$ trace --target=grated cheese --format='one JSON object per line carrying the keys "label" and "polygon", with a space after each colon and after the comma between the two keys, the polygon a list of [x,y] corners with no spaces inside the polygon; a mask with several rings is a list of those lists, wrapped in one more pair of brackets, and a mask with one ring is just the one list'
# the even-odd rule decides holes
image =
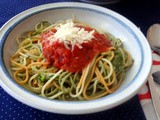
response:
{"label": "grated cheese", "polygon": [[76,27],[74,22],[71,20],[67,20],[65,24],[64,23],[59,25],[60,26],[58,26],[54,28],[58,31],[53,35],[52,35],[47,39],[49,40],[51,44],[55,41],[59,40],[59,42],[63,42],[65,47],[68,49],[69,49],[73,50],[75,45],[77,45],[81,50],[82,46],[81,45],[82,43],[90,41],[93,37],[94,39],[93,33],[95,32],[94,30],[90,31],[91,32],[85,30],[84,28],[80,28]]}

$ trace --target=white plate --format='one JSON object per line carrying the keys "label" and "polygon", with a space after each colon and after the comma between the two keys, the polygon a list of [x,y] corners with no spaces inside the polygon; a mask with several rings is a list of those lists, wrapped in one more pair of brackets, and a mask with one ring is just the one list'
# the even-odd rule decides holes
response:
{"label": "white plate", "polygon": [[[152,62],[151,51],[148,43],[146,39],[140,30],[130,21],[124,17],[117,13],[108,9],[94,5],[87,4],[81,3],[66,2],[62,3],[56,3],[43,5],[29,9],[17,15],[10,20],[1,28],[0,35],[0,75],[1,73],[0,80],[0,85],[12,96],[23,103],[35,108],[51,112],[61,113],[68,114],[78,114],[91,113],[100,111],[112,108],[126,101],[135,95],[142,85],[145,84],[147,76],[149,74]],[[72,17],[72,15],[76,15],[77,19],[91,25],[96,27],[104,31],[109,32],[123,41],[125,49],[129,51],[134,59],[134,64],[131,69],[127,72],[126,78],[120,87],[116,92],[112,94],[99,99],[88,101],[72,101],[70,102],[45,99],[27,91],[19,85],[12,79],[11,75],[10,64],[9,60],[11,55],[17,48],[15,40],[16,36],[17,37],[22,33],[29,30],[33,29],[36,23],[42,20],[46,20],[53,23],[60,20],[68,19]]]}
{"label": "white plate", "polygon": [[111,4],[121,1],[119,0],[79,0],[81,1],[89,3],[98,4]]}

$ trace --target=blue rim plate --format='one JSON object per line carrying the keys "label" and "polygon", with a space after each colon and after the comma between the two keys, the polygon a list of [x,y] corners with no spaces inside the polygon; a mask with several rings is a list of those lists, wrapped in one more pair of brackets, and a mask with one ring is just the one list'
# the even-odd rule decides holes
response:
{"label": "blue rim plate", "polygon": [[[35,108],[46,111],[51,112],[67,114],[83,114],[96,112],[108,109],[116,106],[126,101],[135,95],[140,88],[148,80],[146,80],[151,68],[152,62],[152,57],[150,48],[148,43],[146,39],[140,30],[130,21],[121,15],[113,11],[99,6],[81,3],[71,2],[63,2],[59,3],[47,4],[35,7],[27,10],[21,13],[10,19],[7,23],[2,26],[0,33],[0,67],[0,75],[1,73],[0,80],[0,84],[4,90],[19,101],[28,105]],[[54,22],[58,20],[65,19],[69,16],[73,15],[74,13],[80,19],[95,26],[112,33],[114,35],[121,38],[124,43],[124,45],[129,52],[131,52],[135,61],[133,68],[129,71],[124,82],[120,88],[114,93],[99,99],[88,101],[65,101],[51,100],[41,97],[29,92],[19,85],[13,80],[10,72],[9,61],[9,57],[12,53],[9,51],[13,51],[17,48],[15,42],[10,38],[15,38],[17,34],[23,31],[27,31],[29,25],[31,26],[38,21],[41,21],[41,19],[46,19],[49,21]],[[25,29],[19,29],[23,27]]]}
{"label": "blue rim plate", "polygon": [[80,0],[80,1],[94,4],[111,4],[116,3],[122,0]]}

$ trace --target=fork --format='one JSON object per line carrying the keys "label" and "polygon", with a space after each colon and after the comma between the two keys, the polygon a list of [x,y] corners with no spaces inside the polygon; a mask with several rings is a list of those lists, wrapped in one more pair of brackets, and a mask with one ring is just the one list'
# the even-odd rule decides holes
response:
{"label": "fork", "polygon": [[[158,92],[156,88],[156,86],[154,82],[152,74],[151,74],[150,74],[148,78],[149,88],[150,86],[150,92],[152,97],[153,103],[153,107],[154,105],[155,110],[158,120],[160,120],[160,98]],[[154,76],[156,74],[154,73],[153,73]]]}

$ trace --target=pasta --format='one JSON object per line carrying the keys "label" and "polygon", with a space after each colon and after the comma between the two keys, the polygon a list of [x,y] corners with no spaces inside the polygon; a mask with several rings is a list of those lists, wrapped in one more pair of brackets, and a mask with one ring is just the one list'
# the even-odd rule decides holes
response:
{"label": "pasta", "polygon": [[[42,21],[36,25],[34,30],[22,34],[17,40],[18,44],[18,48],[14,55],[12,55],[10,60],[11,62],[11,66],[13,73],[13,77],[15,81],[24,87],[28,90],[38,95],[49,99],[66,100],[91,100],[106,96],[107,95],[112,93],[117,90],[123,81],[125,77],[126,71],[133,65],[133,60],[130,54],[123,47],[121,40],[116,38],[108,33],[104,33],[107,37],[108,35],[112,45],[109,47],[107,51],[100,53],[95,55],[92,61],[85,67],[84,67],[82,71],[73,72],[67,71],[69,70],[60,69],[50,64],[50,62],[46,60],[43,54],[43,49],[42,45],[41,34],[52,29],[57,26],[64,23],[64,21],[61,21],[54,24],[51,24],[46,21]],[[90,26],[85,24],[78,21],[74,21],[79,25]]]}

